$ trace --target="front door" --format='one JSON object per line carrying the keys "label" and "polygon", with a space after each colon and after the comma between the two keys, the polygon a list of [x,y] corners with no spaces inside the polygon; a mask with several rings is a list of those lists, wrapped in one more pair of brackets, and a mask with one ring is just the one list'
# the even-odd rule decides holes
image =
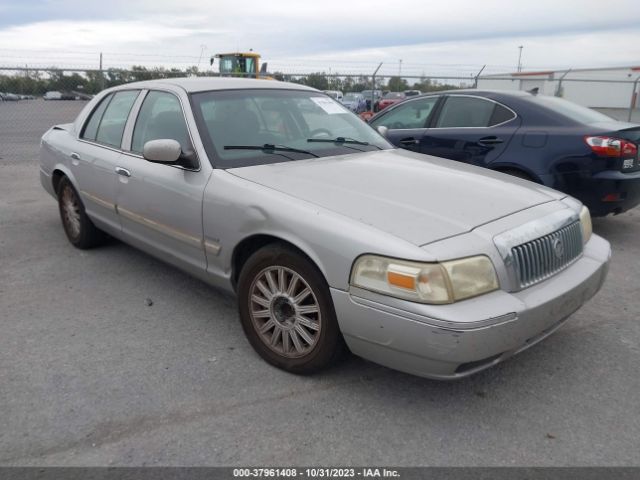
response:
{"label": "front door", "polygon": [[428,96],[414,99],[392,107],[391,106],[389,111],[373,120],[371,123],[374,128],[384,126],[388,128],[387,137],[389,141],[398,147],[413,151],[420,152],[421,139],[425,131],[425,128],[436,105],[440,97],[438,96]]}
{"label": "front door", "polygon": [[179,99],[172,93],[160,91],[149,91],[142,104],[133,131],[130,153],[124,153],[119,162],[117,203],[122,225],[123,234],[132,241],[153,249],[168,261],[204,271],[206,267],[202,225],[202,206],[203,194],[208,178],[206,171],[150,162],[142,157],[143,145],[150,140],[163,139],[172,139],[179,142],[183,152],[192,152],[193,148]]}

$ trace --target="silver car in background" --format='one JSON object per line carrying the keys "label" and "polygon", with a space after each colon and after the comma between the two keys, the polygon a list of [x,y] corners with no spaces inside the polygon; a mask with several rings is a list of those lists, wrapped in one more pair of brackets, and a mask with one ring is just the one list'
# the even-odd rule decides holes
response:
{"label": "silver car in background", "polygon": [[57,199],[64,232],[73,245],[82,249],[100,245],[107,233],[185,270],[212,285],[237,294],[240,320],[251,346],[267,361],[290,372],[311,373],[336,362],[347,350],[382,365],[429,378],[448,379],[464,377],[495,364],[535,344],[560,327],[567,318],[598,291],[605,278],[610,255],[609,243],[592,233],[589,212],[579,202],[555,190],[491,171],[394,148],[378,133],[338,103],[312,88],[274,81],[227,78],[189,78],[134,83],[106,90],[90,101],[74,123],[54,126],[42,137],[40,177],[43,187]]}

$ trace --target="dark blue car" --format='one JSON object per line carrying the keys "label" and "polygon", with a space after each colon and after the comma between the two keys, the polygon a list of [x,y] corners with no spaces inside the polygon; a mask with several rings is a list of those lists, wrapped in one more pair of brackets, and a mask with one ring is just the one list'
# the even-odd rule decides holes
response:
{"label": "dark blue car", "polygon": [[640,204],[640,163],[638,157],[638,144],[640,140],[640,125],[621,122],[590,109],[559,98],[518,91],[508,92],[469,90],[456,90],[418,96],[397,104],[379,113],[369,121],[374,128],[385,126],[388,130],[385,135],[396,146],[418,152],[489,168],[533,181],[564,192],[581,200],[590,210],[593,216],[602,216],[612,213],[617,214]]}

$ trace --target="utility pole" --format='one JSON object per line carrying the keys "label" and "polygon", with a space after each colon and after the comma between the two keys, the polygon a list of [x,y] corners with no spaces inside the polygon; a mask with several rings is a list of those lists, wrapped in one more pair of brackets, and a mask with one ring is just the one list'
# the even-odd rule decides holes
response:
{"label": "utility pole", "polygon": [[522,45],[518,47],[519,51],[518,64],[517,68],[517,72],[521,72],[522,70],[522,65],[521,61],[522,55],[523,46]]}
{"label": "utility pole", "polygon": [[402,60],[403,59],[399,59],[399,65],[398,76],[400,79],[401,75],[402,61]]}
{"label": "utility pole", "polygon": [[198,70],[203,56],[204,50],[208,47],[204,44],[202,44],[200,45],[201,49],[200,54],[197,66],[197,68]]}
{"label": "utility pole", "polygon": [[380,63],[373,73],[372,78],[372,88],[371,99],[371,103],[370,107],[372,112],[374,111],[375,95],[375,81],[376,75],[383,63],[381,61]]}
{"label": "utility pole", "polygon": [[103,62],[103,54],[104,53],[100,52],[99,57],[99,61],[100,81],[100,90],[104,90],[104,81]]}

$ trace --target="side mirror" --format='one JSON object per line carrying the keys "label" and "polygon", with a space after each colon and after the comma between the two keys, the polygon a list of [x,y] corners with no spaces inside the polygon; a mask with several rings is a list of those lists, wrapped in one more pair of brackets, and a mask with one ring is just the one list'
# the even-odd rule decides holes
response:
{"label": "side mirror", "polygon": [[377,131],[384,137],[386,138],[389,130],[386,126],[381,125],[377,127]]}
{"label": "side mirror", "polygon": [[180,159],[182,152],[180,144],[176,140],[170,139],[160,139],[156,140],[152,140],[145,143],[143,149],[143,157],[147,160],[151,162],[173,164],[177,162]]}

